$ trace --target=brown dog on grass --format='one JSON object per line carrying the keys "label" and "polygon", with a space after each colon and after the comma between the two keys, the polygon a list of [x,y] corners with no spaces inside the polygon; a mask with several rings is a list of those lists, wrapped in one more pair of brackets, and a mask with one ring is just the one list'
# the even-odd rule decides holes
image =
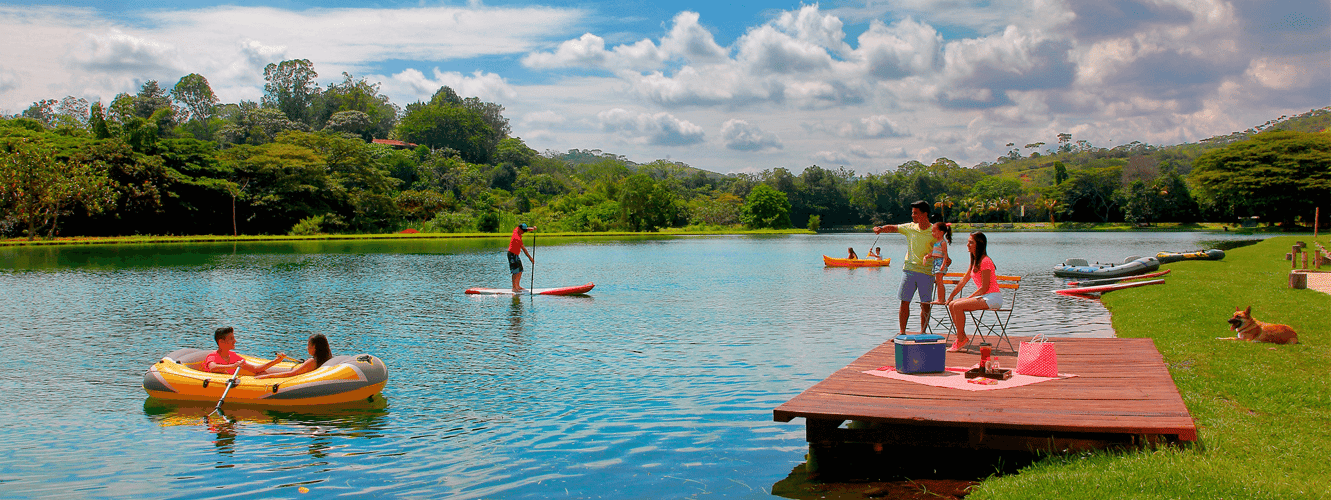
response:
{"label": "brown dog on grass", "polygon": [[1221,337],[1225,340],[1242,340],[1281,344],[1291,344],[1298,343],[1297,334],[1290,326],[1281,324],[1269,324],[1255,320],[1251,315],[1251,305],[1245,310],[1237,309],[1233,316],[1228,321],[1232,330],[1236,332],[1236,337]]}

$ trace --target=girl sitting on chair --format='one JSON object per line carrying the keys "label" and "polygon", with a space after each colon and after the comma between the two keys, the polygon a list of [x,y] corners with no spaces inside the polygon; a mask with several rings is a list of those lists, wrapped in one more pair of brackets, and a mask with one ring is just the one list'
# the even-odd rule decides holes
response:
{"label": "girl sitting on chair", "polygon": [[[964,334],[966,314],[970,311],[1001,308],[1002,304],[1002,296],[997,282],[995,265],[987,255],[987,238],[984,233],[978,231],[971,233],[966,245],[971,257],[970,264],[965,274],[949,296],[947,304],[952,321],[956,328],[957,338],[956,343],[947,351],[957,352],[969,345],[969,338]],[[964,299],[952,300],[964,287],[967,281],[973,281],[976,287],[975,291]]]}

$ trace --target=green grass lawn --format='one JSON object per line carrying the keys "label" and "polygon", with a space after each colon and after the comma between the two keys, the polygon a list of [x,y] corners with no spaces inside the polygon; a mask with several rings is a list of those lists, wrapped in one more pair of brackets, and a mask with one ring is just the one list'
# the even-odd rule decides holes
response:
{"label": "green grass lawn", "polygon": [[[1258,244],[1228,251],[1223,261],[1187,261],[1167,265],[1172,271],[1164,285],[1135,288],[1106,294],[1103,301],[1112,313],[1112,324],[1119,337],[1152,338],[1162,355],[1199,430],[1199,445],[1150,450],[1090,453],[1048,457],[1013,475],[990,478],[976,487],[967,499],[1084,498],[1155,498],[1258,499],[1331,498],[1331,336],[1331,296],[1312,290],[1295,290],[1288,287],[1289,262],[1282,259],[1296,240],[1313,244],[1309,236],[1272,237]],[[1233,335],[1226,322],[1237,307],[1252,306],[1254,318],[1264,322],[1290,324],[1298,333],[1301,344],[1279,346],[1215,339]]]}

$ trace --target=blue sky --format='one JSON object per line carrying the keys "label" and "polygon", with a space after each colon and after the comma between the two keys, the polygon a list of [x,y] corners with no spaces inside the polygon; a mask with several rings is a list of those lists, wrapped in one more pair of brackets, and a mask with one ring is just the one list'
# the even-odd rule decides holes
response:
{"label": "blue sky", "polygon": [[383,93],[400,105],[427,98],[441,85],[505,106],[515,134],[537,150],[600,149],[643,162],[666,158],[717,172],[753,172],[774,167],[843,166],[860,173],[888,171],[907,161],[947,157],[965,166],[993,160],[1014,144],[1055,143],[1060,132],[1102,147],[1136,141],[1169,145],[1241,130],[1273,118],[1331,105],[1331,5],[1323,0],[1269,1],[1179,0],[875,0],[812,3],[648,1],[421,2],[179,1],[0,3],[0,113],[17,114],[37,100],[73,96],[104,102],[153,78],[168,88],[187,73],[202,73],[225,103],[262,97],[262,66],[285,59],[310,58],[324,83],[340,80],[343,71],[381,83]]}

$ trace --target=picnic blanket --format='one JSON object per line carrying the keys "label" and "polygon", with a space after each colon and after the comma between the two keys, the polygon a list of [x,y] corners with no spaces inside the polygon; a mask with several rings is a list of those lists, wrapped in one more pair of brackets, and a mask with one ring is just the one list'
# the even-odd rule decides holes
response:
{"label": "picnic blanket", "polygon": [[[1059,373],[1057,377],[1041,377],[1028,375],[1014,374],[1009,380],[977,379],[966,379],[964,374],[970,367],[946,367],[945,372],[935,373],[903,374],[899,372],[892,366],[884,366],[877,369],[864,371],[865,374],[933,386],[971,391],[980,391],[1011,388],[1053,380],[1076,377],[1075,374]],[[971,382],[971,380],[979,380],[980,383]]]}

